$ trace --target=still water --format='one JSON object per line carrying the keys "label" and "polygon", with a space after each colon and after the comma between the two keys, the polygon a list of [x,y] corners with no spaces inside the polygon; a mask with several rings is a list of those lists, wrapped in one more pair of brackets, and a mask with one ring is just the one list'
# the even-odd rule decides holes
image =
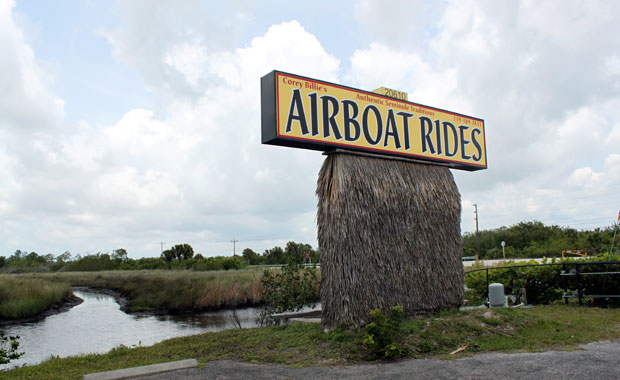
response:
{"label": "still water", "polygon": [[[6,366],[0,366],[0,368],[37,364],[53,356],[65,357],[88,353],[104,353],[119,345],[132,346],[148,346],[170,338],[223,330],[236,327],[230,311],[222,311],[196,314],[153,316],[143,316],[127,314],[120,310],[120,306],[111,296],[93,293],[82,290],[77,290],[73,293],[85,301],[68,311],[48,317],[41,321],[4,326],[0,327],[5,332],[5,336],[19,335],[20,349],[25,355]],[[237,315],[243,328],[256,327],[255,318],[257,310],[252,308],[237,310]]]}

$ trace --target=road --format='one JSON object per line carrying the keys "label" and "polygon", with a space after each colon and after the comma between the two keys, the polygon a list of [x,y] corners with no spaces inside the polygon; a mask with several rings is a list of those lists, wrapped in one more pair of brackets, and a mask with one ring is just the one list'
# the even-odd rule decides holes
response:
{"label": "road", "polygon": [[[513,258],[509,259],[502,259],[484,260],[480,260],[479,263],[486,267],[504,265],[502,264],[512,262],[512,265],[520,265],[524,264],[529,261],[533,260],[538,263],[542,263],[544,259],[542,258]],[[463,261],[464,268],[472,267],[476,262],[474,259],[469,261]],[[594,258],[597,256],[588,256],[584,257],[570,257],[576,259],[587,259]],[[550,263],[552,258],[547,258],[547,263]],[[560,256],[555,259],[560,259]]]}
{"label": "road", "polygon": [[353,379],[357,380],[372,379],[427,379],[431,380],[454,379],[464,380],[482,379],[505,380],[511,379],[562,380],[620,379],[620,340],[587,344],[574,351],[552,351],[536,353],[490,353],[450,360],[426,359],[416,359],[380,364],[356,365],[345,367],[323,367],[291,368],[279,365],[261,365],[227,360],[209,362],[202,368],[195,368],[148,376],[133,378],[143,380],[181,380],[215,379],[222,380],[249,379],[285,379],[289,380],[298,379]]}

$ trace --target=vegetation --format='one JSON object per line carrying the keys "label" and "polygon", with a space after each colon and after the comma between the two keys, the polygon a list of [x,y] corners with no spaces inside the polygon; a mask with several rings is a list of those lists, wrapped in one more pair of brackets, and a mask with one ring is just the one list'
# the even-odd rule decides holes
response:
{"label": "vegetation", "polygon": [[263,296],[266,303],[258,318],[259,325],[269,325],[277,322],[270,316],[276,313],[299,311],[304,307],[320,300],[320,280],[316,268],[312,267],[304,267],[292,262],[278,270],[264,270],[261,282],[263,292]]}
{"label": "vegetation", "polygon": [[30,317],[38,314],[48,309],[55,304],[63,302],[69,299],[72,295],[71,289],[67,283],[52,282],[39,279],[28,279],[20,278],[10,275],[0,275],[0,319],[17,319]]}
{"label": "vegetation", "polygon": [[[562,300],[565,281],[568,292],[573,292],[577,290],[576,276],[561,276],[560,273],[562,269],[560,265],[546,266],[518,267],[519,265],[538,264],[537,262],[532,262],[515,264],[509,262],[504,265],[505,269],[501,266],[496,269],[489,270],[489,276],[488,283],[503,283],[505,294],[517,296],[522,288],[526,291],[527,302],[531,304],[548,304]],[[598,295],[618,295],[620,288],[620,276],[614,275],[586,275],[580,277],[580,286],[583,294]],[[466,274],[466,285],[470,290],[469,299],[475,304],[481,304],[486,300],[487,290],[486,271],[473,271]],[[593,272],[620,272],[620,264],[586,264],[578,266],[581,273]],[[605,256],[584,260],[579,260],[579,263],[591,263],[601,261],[620,261],[620,255]],[[564,263],[566,272],[575,269],[575,259],[566,258],[561,260],[551,259],[548,263]],[[598,298],[588,299],[589,304],[596,305],[603,300],[607,305],[618,304],[617,300],[605,300]]]}
{"label": "vegetation", "polygon": [[[160,257],[130,258],[127,250],[120,248],[109,253],[103,252],[84,255],[74,255],[67,251],[57,256],[50,254],[45,255],[18,249],[12,255],[0,256],[0,273],[121,270],[166,269],[178,270],[187,269],[198,271],[243,269],[250,265],[264,265],[285,264],[289,262],[301,263],[306,262],[319,263],[319,251],[306,244],[289,241],[284,248],[278,246],[265,250],[261,255],[249,248],[244,249],[241,256],[227,256],[205,257],[201,253],[196,254],[190,244],[177,244],[164,251]],[[501,241],[506,241],[505,253],[507,258],[535,257],[559,257],[562,251],[579,249],[587,251],[589,255],[598,255],[609,252],[613,236],[614,227],[600,228],[588,231],[579,231],[571,228],[556,226],[546,226],[539,221],[528,222],[524,221],[512,226],[480,231],[477,238],[475,234],[465,233],[462,237],[462,256],[473,256],[477,254],[477,239],[480,243],[480,259],[496,259],[502,257]],[[303,254],[309,254],[310,258],[306,259]],[[620,244],[616,244],[616,250],[620,249]]]}
{"label": "vegetation", "polygon": [[6,364],[10,363],[11,360],[15,360],[21,357],[24,353],[18,351],[19,345],[19,336],[4,336],[3,332],[0,332],[0,365]]}
{"label": "vegetation", "polygon": [[[498,259],[503,257],[501,243],[503,240],[506,245],[504,249],[507,258],[517,258],[560,257],[563,250],[585,250],[590,255],[599,255],[610,251],[614,230],[613,226],[586,231],[582,231],[556,225],[546,226],[537,220],[530,222],[522,222],[509,227],[501,227],[496,229],[479,231],[478,237],[473,233],[465,233],[462,237],[463,256],[473,256],[477,254],[477,240],[480,245],[480,259]],[[616,250],[620,247],[616,239]]]}
{"label": "vegetation", "polygon": [[[149,347],[130,348],[121,346],[103,355],[88,355],[63,359],[53,358],[39,365],[0,372],[0,379],[24,380],[29,379],[80,379],[84,374],[190,358],[196,358],[200,364],[215,360],[231,359],[259,363],[276,363],[296,366],[341,365],[366,362],[377,358],[374,352],[363,345],[366,329],[350,330],[336,329],[325,333],[318,324],[309,323],[251,329],[236,329],[168,340]],[[530,309],[480,309],[465,311],[446,312],[432,316],[404,320],[401,325],[402,335],[396,340],[406,352],[405,356],[414,358],[433,357],[455,357],[449,353],[462,349],[457,355],[494,351],[537,351],[549,349],[570,349],[577,344],[595,341],[620,338],[620,309],[581,308],[561,305],[557,306],[541,306]]]}
{"label": "vegetation", "polygon": [[[93,288],[116,290],[129,301],[123,309],[131,312],[148,311],[177,313],[178,312],[212,310],[262,304],[266,300],[271,304],[266,309],[268,314],[296,308],[307,303],[318,301],[320,279],[317,269],[310,267],[304,268],[296,264],[284,267],[284,270],[276,269],[262,271],[258,268],[228,271],[147,270],[133,271],[36,272],[8,275],[0,275],[0,302],[0,317],[7,318],[9,314],[19,316],[10,318],[20,318],[27,315],[33,315],[48,308],[50,303],[58,303],[58,289],[62,289],[64,295],[71,295],[70,286],[81,286]],[[267,289],[267,297],[263,297],[264,289]],[[267,279],[263,283],[263,275]]]}
{"label": "vegetation", "polygon": [[188,244],[178,244],[171,248],[162,252],[161,257],[165,261],[169,264],[175,259],[180,262],[184,260],[190,260],[194,255],[194,251],[192,247]]}
{"label": "vegetation", "polygon": [[158,270],[148,271],[118,271],[37,273],[21,274],[19,278],[35,278],[68,283],[72,286],[83,286],[116,290],[128,298],[128,303],[125,308],[129,311],[158,311],[175,312],[209,310],[246,305],[255,305],[262,302],[261,273],[257,268],[252,270],[199,272]]}
{"label": "vegetation", "polygon": [[402,324],[404,317],[402,306],[394,306],[391,311],[388,318],[382,313],[380,309],[375,309],[370,312],[371,320],[365,327],[366,332],[363,342],[363,346],[368,349],[379,358],[383,357],[389,359],[397,358],[407,354],[408,350],[403,350],[402,346],[397,342],[400,338],[403,332],[403,328]]}
{"label": "vegetation", "polygon": [[[248,248],[244,249],[242,253],[243,258],[251,265],[262,265],[285,264],[291,262],[299,264],[304,263],[319,263],[319,254],[318,250],[313,250],[311,245],[289,241],[283,250],[281,247],[275,247],[267,250],[261,255],[260,255]],[[303,254],[309,254],[310,258],[306,259]]]}
{"label": "vegetation", "polygon": [[[133,270],[163,270],[167,269],[176,270],[187,269],[197,271],[210,271],[243,269],[250,265],[262,265],[285,264],[289,262],[300,263],[304,262],[317,263],[319,259],[319,253],[309,245],[290,241],[284,249],[277,247],[267,250],[261,255],[246,247],[241,256],[224,257],[226,256],[206,257],[199,253],[195,255],[193,248],[188,244],[178,244],[162,252],[161,257],[148,257],[137,259],[130,258],[127,251],[122,248],[114,250],[111,254],[100,252],[83,256],[79,255],[73,256],[68,250],[55,258],[53,254],[42,255],[32,252],[17,250],[9,257],[0,256],[0,273],[49,272],[80,271]],[[303,254],[309,254],[311,258],[305,258]]]}

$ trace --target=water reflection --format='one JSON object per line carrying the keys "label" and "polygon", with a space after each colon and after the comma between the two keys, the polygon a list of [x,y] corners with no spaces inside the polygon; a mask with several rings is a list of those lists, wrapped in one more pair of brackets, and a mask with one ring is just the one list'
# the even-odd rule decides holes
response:
{"label": "water reflection", "polygon": [[[26,353],[23,357],[10,363],[9,367],[35,364],[54,356],[64,357],[87,353],[104,353],[119,345],[132,346],[148,346],[169,338],[197,334],[209,331],[220,331],[224,329],[236,327],[231,311],[225,311],[196,314],[152,316],[126,314],[120,310],[120,306],[111,296],[75,290],[74,294],[83,299],[83,303],[66,312],[48,317],[41,321],[4,326],[5,335],[20,335],[20,350]],[[255,327],[255,308],[237,310],[237,316],[243,328]]]}

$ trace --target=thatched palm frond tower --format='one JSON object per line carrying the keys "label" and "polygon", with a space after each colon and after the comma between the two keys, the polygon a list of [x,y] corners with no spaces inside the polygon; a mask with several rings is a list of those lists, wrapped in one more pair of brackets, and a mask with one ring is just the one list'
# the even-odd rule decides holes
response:
{"label": "thatched palm frond tower", "polygon": [[461,259],[460,210],[460,195],[451,173],[447,167],[413,162],[401,159],[374,157],[343,151],[327,155],[319,175],[317,193],[319,200],[317,218],[321,265],[321,295],[323,311],[322,327],[333,328],[342,324],[351,327],[358,327],[368,322],[370,309],[380,308],[385,311],[400,304],[407,315],[421,314],[458,307],[462,304],[464,292],[464,273]]}

